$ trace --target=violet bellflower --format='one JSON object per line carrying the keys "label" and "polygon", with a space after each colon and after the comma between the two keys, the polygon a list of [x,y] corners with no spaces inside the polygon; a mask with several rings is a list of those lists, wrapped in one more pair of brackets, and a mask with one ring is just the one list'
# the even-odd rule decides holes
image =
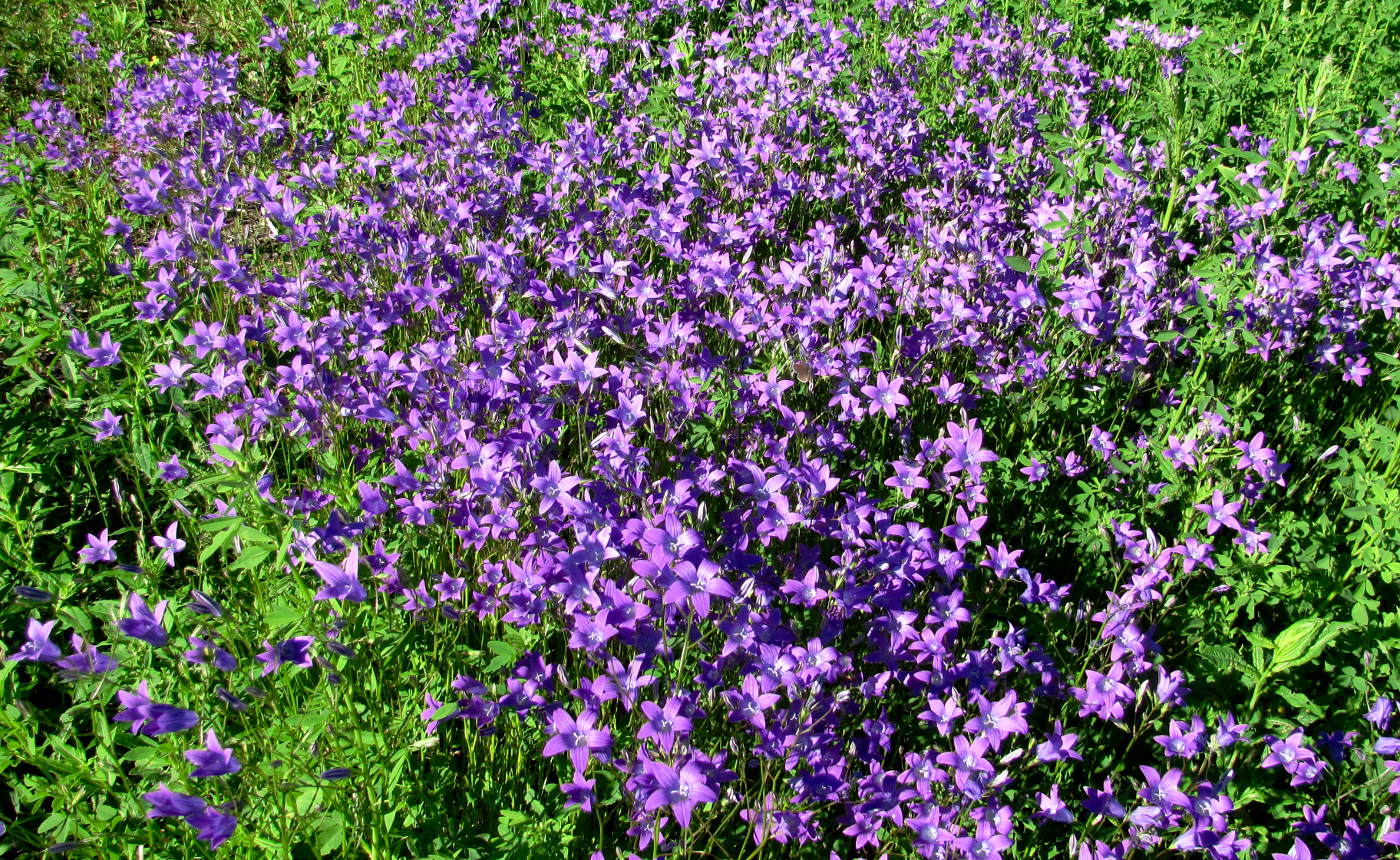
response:
{"label": "violet bellflower", "polygon": [[152,807],[146,814],[148,818],[173,817],[185,818],[203,812],[207,807],[205,801],[198,797],[172,791],[162,782],[157,789],[144,795],[143,799]]}
{"label": "violet bellflower", "polygon": [[141,681],[136,692],[118,690],[118,698],[123,708],[113,719],[119,722],[131,723],[131,733],[149,736],[157,736],[186,730],[196,725],[200,720],[195,712],[171,705],[152,702],[148,695],[147,682]]}
{"label": "violet bellflower", "polygon": [[79,563],[84,564],[106,563],[115,562],[117,558],[115,551],[116,542],[108,537],[108,530],[104,528],[98,535],[88,534],[86,538],[88,546],[80,549],[78,555]]}
{"label": "violet bellflower", "polygon": [[151,538],[154,546],[161,550],[160,557],[168,567],[175,567],[174,556],[186,547],[186,542],[178,537],[178,523],[172,521],[167,528],[164,535],[156,535]]}
{"label": "violet bellflower", "polygon": [[643,806],[645,811],[653,811],[664,807],[668,807],[682,828],[689,828],[695,807],[702,803],[714,803],[717,799],[717,793],[708,784],[704,774],[694,761],[687,761],[680,768],[654,761],[644,761],[643,771],[652,782],[653,786]]}
{"label": "violet bellflower", "polygon": [[238,660],[228,651],[214,642],[206,640],[196,635],[188,635],[187,640],[190,648],[182,653],[185,660],[191,664],[210,665],[223,672],[231,672],[238,668]]}
{"label": "violet bellflower", "polygon": [[310,669],[313,663],[309,651],[315,640],[312,636],[291,637],[274,645],[265,639],[263,643],[265,650],[254,659],[264,664],[261,675],[263,677],[278,671],[284,663]]}
{"label": "violet bellflower", "polygon": [[98,418],[89,421],[90,426],[95,430],[94,441],[100,442],[112,438],[119,437],[124,434],[120,424],[122,416],[113,412],[108,408],[104,408],[102,415]]}
{"label": "violet bellflower", "polygon": [[168,632],[161,626],[169,601],[162,600],[152,610],[138,593],[133,592],[128,595],[127,605],[128,617],[117,621],[118,629],[127,636],[144,641],[156,648],[164,647],[168,642]]}
{"label": "violet bellflower", "polygon": [[216,849],[230,838],[235,831],[237,822],[234,815],[211,808],[202,812],[187,816],[184,821],[196,830],[196,838],[207,843],[211,849]]}
{"label": "violet bellflower", "polygon": [[117,668],[117,660],[97,650],[95,646],[87,644],[80,635],[75,633],[70,636],[74,653],[54,662],[59,669],[59,676],[65,680],[71,681],[83,677],[107,673]]}
{"label": "violet bellflower", "polygon": [[612,736],[608,730],[596,728],[597,713],[587,708],[576,718],[563,708],[556,709],[550,719],[550,728],[553,733],[543,748],[543,756],[550,757],[563,753],[568,754],[576,772],[583,773],[589,759],[594,753],[604,753],[612,748]]}
{"label": "violet bellflower", "polygon": [[368,596],[358,577],[360,562],[358,547],[351,545],[342,564],[334,564],[310,558],[307,559],[324,582],[324,587],[317,592],[313,599],[320,600],[336,599],[348,602],[363,602]]}
{"label": "violet bellflower", "polygon": [[191,772],[191,777],[197,778],[221,776],[238,772],[241,768],[241,763],[233,756],[232,751],[220,744],[214,731],[211,729],[205,733],[205,748],[185,751],[184,757],[197,767]]}
{"label": "violet bellflower", "polygon": [[688,734],[692,727],[691,721],[681,714],[684,703],[678,698],[670,697],[663,707],[651,701],[643,701],[640,706],[646,721],[637,735],[639,740],[653,739],[664,752],[671,753],[678,735]]}
{"label": "violet bellflower", "polygon": [[62,654],[60,648],[50,640],[51,633],[57,621],[41,622],[31,617],[27,623],[25,643],[6,659],[13,661],[56,662]]}

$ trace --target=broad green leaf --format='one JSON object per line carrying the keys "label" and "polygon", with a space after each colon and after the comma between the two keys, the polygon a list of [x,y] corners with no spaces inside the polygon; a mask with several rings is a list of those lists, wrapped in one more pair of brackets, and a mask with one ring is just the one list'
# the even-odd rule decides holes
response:
{"label": "broad green leaf", "polygon": [[1317,657],[1331,640],[1335,638],[1343,629],[1341,625],[1318,618],[1309,618],[1296,622],[1285,630],[1275,639],[1273,659],[1269,669],[1271,673],[1281,672],[1308,662]]}

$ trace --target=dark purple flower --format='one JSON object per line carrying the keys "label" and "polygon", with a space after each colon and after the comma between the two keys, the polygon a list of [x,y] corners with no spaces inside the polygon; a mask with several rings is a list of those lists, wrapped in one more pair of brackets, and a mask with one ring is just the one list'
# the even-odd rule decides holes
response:
{"label": "dark purple flower", "polygon": [[142,796],[153,808],[146,813],[148,818],[171,817],[183,818],[201,813],[208,807],[205,801],[197,797],[176,792],[169,790],[163,782],[157,789]]}
{"label": "dark purple flower", "polygon": [[309,651],[315,637],[303,636],[293,638],[274,644],[264,639],[264,652],[256,656],[256,660],[265,664],[260,674],[264,677],[278,671],[282,665],[288,664],[310,669],[312,661]]}
{"label": "dark purple flower", "polygon": [[739,691],[726,691],[723,696],[731,709],[728,719],[732,722],[745,722],[761,730],[766,730],[765,712],[782,698],[776,693],[764,691],[761,682],[757,676],[749,675],[744,678]]}
{"label": "dark purple flower", "polygon": [[121,342],[112,340],[111,332],[102,332],[98,346],[92,346],[87,333],[72,329],[69,344],[69,348],[85,356],[89,361],[88,367],[98,367],[116,365],[119,361],[119,354]]}
{"label": "dark purple flower", "polygon": [[225,614],[223,608],[210,596],[198,590],[192,590],[190,603],[185,605],[187,609],[197,614],[220,618]]}
{"label": "dark purple flower", "polygon": [[66,680],[73,680],[82,677],[106,673],[116,668],[118,664],[115,659],[97,650],[95,646],[86,644],[81,636],[75,633],[70,637],[74,653],[55,662],[56,666],[60,669],[59,675]]}
{"label": "dark purple flower", "polygon": [[113,718],[117,721],[131,723],[131,733],[149,736],[157,736],[186,730],[196,725],[199,719],[195,712],[170,705],[151,702],[148,695],[147,682],[143,681],[138,686],[138,691],[134,693],[124,690],[118,690],[119,701],[124,709]]}
{"label": "dark purple flower", "polygon": [[196,830],[197,839],[207,842],[212,850],[217,848],[231,837],[235,830],[237,822],[235,816],[211,808],[206,811],[186,816],[185,821]]}
{"label": "dark purple flower", "polygon": [[1086,798],[1083,802],[1084,807],[1092,813],[1113,818],[1124,818],[1126,814],[1125,810],[1114,796],[1111,779],[1105,777],[1103,790],[1096,790],[1085,786]]}
{"label": "dark purple flower", "polygon": [[15,585],[12,590],[16,597],[25,600],[42,603],[52,602],[55,598],[52,593],[35,587],[24,585]]}
{"label": "dark purple flower", "polygon": [[225,649],[212,642],[191,634],[187,639],[191,647],[183,653],[184,658],[192,664],[211,665],[221,671],[227,672],[234,671],[238,664],[236,658]]}
{"label": "dark purple flower", "polygon": [[319,600],[336,599],[348,602],[363,602],[368,595],[357,577],[360,562],[358,548],[352,544],[342,564],[332,564],[311,558],[307,559],[324,582],[324,587],[316,593],[314,599]]}
{"label": "dark purple flower", "polygon": [[161,624],[169,601],[161,600],[152,611],[140,595],[134,592],[128,595],[127,605],[128,617],[117,622],[118,629],[126,635],[146,642],[154,647],[164,647],[168,641],[168,633]]}
{"label": "dark purple flower", "polygon": [[124,434],[120,424],[122,416],[113,412],[108,408],[104,408],[103,413],[100,417],[89,422],[95,431],[94,441],[100,442],[110,438],[115,438]]}
{"label": "dark purple flower", "polygon": [[50,640],[50,635],[57,621],[41,622],[31,617],[27,623],[26,642],[6,659],[14,661],[56,662],[61,656],[61,649]]}
{"label": "dark purple flower", "polygon": [[188,750],[184,754],[186,759],[197,766],[190,776],[195,778],[219,776],[235,773],[241,769],[241,764],[233,755],[231,751],[220,744],[213,729],[205,733],[205,749]]}
{"label": "dark purple flower", "polygon": [[585,779],[580,775],[576,774],[573,780],[560,786],[561,790],[566,797],[565,808],[576,807],[582,812],[591,812],[596,798],[594,791],[596,783],[594,779]]}
{"label": "dark purple flower", "polygon": [[157,463],[158,470],[158,476],[162,481],[171,482],[183,479],[189,476],[188,470],[181,464],[177,455],[172,455],[169,461],[162,461]]}

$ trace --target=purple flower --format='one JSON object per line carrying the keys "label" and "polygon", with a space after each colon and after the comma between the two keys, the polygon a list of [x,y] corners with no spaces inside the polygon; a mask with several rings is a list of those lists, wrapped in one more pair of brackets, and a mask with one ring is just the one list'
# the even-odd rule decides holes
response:
{"label": "purple flower", "polygon": [[1003,740],[1013,734],[1022,734],[1028,731],[1028,724],[1024,716],[1030,709],[1029,705],[1018,702],[1016,691],[1009,691],[994,704],[979,694],[979,715],[968,721],[964,729],[969,732],[977,732],[987,739],[994,751],[999,751]]}
{"label": "purple flower", "polygon": [[645,811],[651,811],[668,806],[682,828],[688,828],[695,807],[701,803],[711,803],[717,801],[717,793],[708,785],[703,773],[694,761],[688,761],[679,769],[663,763],[652,761],[645,761],[643,766],[645,774],[650,778],[654,785],[644,804]]}
{"label": "purple flower", "polygon": [[1232,714],[1225,714],[1219,721],[1211,742],[1217,747],[1223,749],[1243,740],[1248,730],[1248,724],[1241,724],[1234,719]]}
{"label": "purple flower", "polygon": [[221,671],[227,672],[234,671],[237,667],[237,660],[228,651],[214,643],[191,634],[187,639],[191,647],[183,653],[184,658],[192,664],[211,665]]}
{"label": "purple flower", "polygon": [[983,433],[978,427],[975,419],[969,419],[964,427],[949,421],[946,426],[947,436],[940,440],[946,447],[948,458],[942,471],[949,476],[965,471],[973,481],[981,481],[982,464],[999,461],[999,456],[982,445]]}
{"label": "purple flower", "polygon": [[309,653],[310,648],[314,641],[314,637],[304,636],[285,640],[274,645],[264,639],[263,645],[265,649],[262,653],[256,656],[256,660],[265,664],[260,674],[264,677],[278,671],[282,665],[287,664],[308,668],[312,666],[312,660]]}
{"label": "purple flower", "polygon": [[872,401],[869,413],[872,415],[882,411],[890,421],[896,419],[896,407],[909,405],[910,401],[907,396],[901,394],[899,390],[903,382],[902,378],[896,376],[892,381],[881,371],[874,385],[866,385],[861,388],[861,393]]}
{"label": "purple flower", "polygon": [[[984,819],[978,822],[973,835],[953,838],[952,845],[965,853],[967,857],[979,860],[997,860],[1013,844],[1010,837],[998,827],[997,822]],[[1008,829],[1011,822],[1007,821]]]}
{"label": "purple flower", "polygon": [[663,707],[649,701],[643,701],[640,706],[646,721],[637,735],[639,740],[654,739],[664,752],[670,753],[674,745],[677,734],[686,734],[692,729],[692,722],[680,714],[684,703],[679,699],[671,696]]}
{"label": "purple flower", "polygon": [[1097,790],[1085,786],[1086,798],[1083,802],[1084,807],[1092,813],[1113,818],[1125,818],[1126,812],[1114,795],[1111,779],[1105,777],[1103,790]]}
{"label": "purple flower", "polygon": [[54,662],[60,658],[62,650],[50,640],[51,632],[57,621],[41,622],[31,617],[27,623],[26,642],[13,654],[6,659],[14,661]]}
{"label": "purple flower", "polygon": [[1196,440],[1189,438],[1182,440],[1172,434],[1168,439],[1168,443],[1162,452],[1174,468],[1192,470],[1198,465],[1196,454]]}
{"label": "purple flower", "polygon": [[231,837],[236,828],[236,819],[233,815],[212,809],[187,816],[185,819],[188,824],[196,829],[196,838],[208,843],[211,849],[217,848]]}
{"label": "purple flower", "polygon": [[1242,503],[1234,502],[1226,503],[1222,494],[1219,490],[1214,490],[1210,502],[1194,505],[1195,509],[1206,513],[1208,519],[1207,526],[1207,534],[1213,534],[1222,526],[1228,526],[1238,531],[1242,528],[1235,515],[1242,509]]}
{"label": "purple flower", "polygon": [[1032,483],[1036,483],[1045,479],[1048,475],[1049,471],[1047,466],[1034,458],[1030,458],[1028,466],[1022,467],[1019,471]]}
{"label": "purple flower", "polygon": [[575,771],[581,774],[585,769],[591,754],[607,752],[611,747],[613,738],[608,730],[596,728],[597,714],[590,709],[586,709],[575,719],[566,709],[559,708],[551,715],[550,726],[553,733],[543,748],[543,755],[549,757],[567,752]]}
{"label": "purple flower", "polygon": [[707,559],[702,559],[697,564],[681,560],[673,565],[674,579],[664,595],[663,603],[667,605],[678,605],[689,601],[698,616],[705,617],[710,613],[710,597],[733,598],[735,594],[733,588],[720,574],[720,566]]}
{"label": "purple flower", "polygon": [[42,603],[52,602],[55,598],[52,593],[35,587],[20,584],[13,586],[12,590],[16,597],[25,600]]}
{"label": "purple flower", "polygon": [[115,551],[116,541],[109,539],[108,529],[103,529],[99,534],[95,535],[89,533],[86,537],[88,546],[79,550],[78,556],[80,564],[93,564],[101,562],[115,562],[117,558]]}
{"label": "purple flower", "polygon": [[161,624],[169,601],[161,600],[152,611],[140,595],[134,592],[128,595],[127,608],[130,617],[117,621],[118,629],[127,636],[144,641],[156,648],[164,647],[168,641],[168,633]]}
{"label": "purple flower", "polygon": [[118,690],[118,699],[124,709],[113,718],[117,721],[131,723],[131,733],[149,736],[157,736],[190,729],[200,721],[195,712],[170,705],[151,702],[148,693],[147,682],[142,681],[135,693],[125,690]]}
{"label": "purple flower", "polygon": [[1164,748],[1166,756],[1171,757],[1193,758],[1204,749],[1204,727],[1197,716],[1189,728],[1187,723],[1174,719],[1170,722],[1168,735],[1155,736],[1154,740]]}
{"label": "purple flower", "polygon": [[1053,784],[1048,795],[1040,792],[1036,792],[1036,800],[1039,808],[1033,812],[1032,816],[1062,823],[1071,823],[1074,819],[1074,814],[1060,797],[1058,784]]}
{"label": "purple flower", "polygon": [[309,78],[315,76],[320,67],[320,63],[313,52],[309,52],[304,59],[294,59],[294,63],[296,68],[295,78]]}
{"label": "purple flower", "polygon": [[156,535],[152,537],[152,544],[162,551],[160,556],[168,567],[175,567],[174,556],[186,547],[186,542],[179,538],[177,534],[178,524],[172,521],[167,528],[164,536]]}
{"label": "purple flower", "polygon": [[123,435],[120,423],[122,416],[112,412],[109,408],[104,408],[102,416],[88,423],[95,429],[94,441],[100,442],[110,438],[114,438]]}
{"label": "purple flower", "polygon": [[69,344],[69,348],[85,356],[89,361],[88,366],[93,368],[114,365],[119,362],[119,353],[122,342],[114,342],[110,332],[103,332],[97,346],[91,346],[88,334],[72,329]]}
{"label": "purple flower", "polygon": [[1261,762],[1261,767],[1269,768],[1281,765],[1291,775],[1290,785],[1295,787],[1317,781],[1326,765],[1311,748],[1303,744],[1304,733],[1302,728],[1297,728],[1285,739],[1273,738],[1269,740],[1269,752]]}
{"label": "purple flower", "polygon": [[223,617],[225,611],[212,597],[198,590],[192,590],[190,603],[186,604],[186,609],[197,614],[218,618]]}
{"label": "purple flower", "polygon": [[184,818],[202,813],[207,807],[206,802],[197,797],[172,791],[162,782],[157,790],[144,794],[143,799],[153,807],[147,813],[147,818],[174,817]]}
{"label": "purple flower", "polygon": [[95,646],[86,644],[81,636],[75,633],[70,636],[74,653],[55,662],[58,668],[60,677],[70,681],[82,677],[106,673],[116,668],[118,664],[115,659],[97,650]]}
{"label": "purple flower", "polygon": [[576,807],[582,812],[591,812],[596,798],[594,791],[596,782],[592,779],[586,779],[576,773],[572,781],[561,785],[561,790],[566,797],[565,808]]}
{"label": "purple flower", "polygon": [[1057,720],[1053,732],[1045,736],[1046,740],[1038,745],[1036,749],[1036,760],[1040,762],[1053,762],[1068,759],[1082,760],[1082,756],[1074,747],[1078,740],[1078,735],[1074,733],[1064,733],[1061,721]]}
{"label": "purple flower", "polygon": [[939,764],[954,768],[954,781],[959,789],[966,789],[969,778],[982,774],[989,777],[995,773],[995,767],[984,757],[990,746],[987,738],[979,736],[970,741],[965,735],[956,735],[954,739],[954,747],[952,751],[939,754],[937,760]]}
{"label": "purple flower", "polygon": [[563,474],[558,461],[550,461],[546,474],[533,478],[529,485],[540,493],[539,514],[546,514],[557,504],[567,510],[573,509],[574,500],[569,491],[581,484],[581,479],[571,475]]}
{"label": "purple flower", "polygon": [[174,455],[167,461],[158,462],[158,477],[165,482],[171,482],[187,478],[189,474],[187,469],[181,464],[177,455]]}
{"label": "purple flower", "polygon": [[770,692],[765,692],[759,679],[751,674],[744,678],[739,691],[726,691],[723,695],[731,709],[728,718],[732,722],[745,722],[757,728],[761,731],[766,729],[765,712],[780,700],[780,695]]}
{"label": "purple flower", "polygon": [[892,466],[895,474],[884,481],[884,485],[898,489],[905,499],[911,499],[915,490],[930,488],[930,482],[920,474],[920,468],[916,465],[911,465],[902,460],[894,460]]}
{"label": "purple flower", "polygon": [[1101,673],[1094,670],[1086,670],[1086,683],[1084,688],[1075,688],[1071,691],[1081,701],[1080,716],[1094,714],[1103,719],[1118,720],[1123,719],[1125,712],[1125,705],[1135,700],[1133,690],[1122,683],[1123,665],[1115,662],[1107,673]]}
{"label": "purple flower", "polygon": [[227,775],[238,772],[241,768],[241,764],[233,755],[231,751],[220,744],[213,729],[205,733],[205,749],[188,750],[184,754],[186,759],[197,766],[190,776],[198,778]]}
{"label": "purple flower", "polygon": [[1382,696],[1377,698],[1365,715],[1365,719],[1377,726],[1382,731],[1387,729],[1395,711],[1394,701],[1390,697]]}
{"label": "purple flower", "polygon": [[348,602],[362,602],[367,598],[367,594],[358,577],[360,563],[358,547],[351,545],[343,562],[339,565],[308,558],[310,563],[324,582],[324,587],[315,594],[314,599],[319,600],[336,599]]}

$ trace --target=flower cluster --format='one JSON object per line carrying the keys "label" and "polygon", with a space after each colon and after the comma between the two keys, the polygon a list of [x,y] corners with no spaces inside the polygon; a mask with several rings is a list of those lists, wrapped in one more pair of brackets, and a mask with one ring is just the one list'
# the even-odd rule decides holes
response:
{"label": "flower cluster", "polygon": [[[109,220],[120,272],[144,291],[131,310],[160,350],[143,373],[153,407],[198,415],[201,453],[167,450],[152,477],[181,487],[194,470],[255,470],[244,505],[272,509],[293,537],[258,573],[297,580],[313,618],[369,610],[520,633],[498,665],[463,667],[445,701],[426,696],[428,732],[454,722],[487,736],[509,723],[536,734],[568,806],[593,812],[604,780],[625,798],[618,826],[638,850],[676,851],[734,811],[753,841],[992,860],[1055,826],[1081,858],[1124,858],[1140,847],[1240,858],[1259,847],[1238,832],[1237,755],[1305,789],[1342,764],[1350,742],[1309,744],[1302,726],[1281,738],[1193,710],[1186,677],[1164,657],[1157,627],[1226,557],[1268,558],[1278,543],[1260,518],[1289,487],[1290,463],[1249,418],[1165,389],[1210,361],[1206,337],[1237,338],[1257,365],[1290,363],[1361,386],[1369,372],[1367,329],[1400,307],[1400,266],[1369,253],[1359,227],[1296,204],[1287,176],[1307,160],[1269,163],[1270,140],[1242,132],[1230,189],[1202,176],[1163,209],[1168,152],[1108,118],[1119,83],[1059,49],[1066,25],[1042,19],[1025,28],[973,9],[956,15],[938,3],[877,2],[884,19],[905,21],[873,45],[857,22],[825,20],[810,3],[734,4],[725,26],[687,24],[714,3],[618,4],[602,15],[554,2],[558,31],[522,26],[500,2],[399,3],[404,29],[375,23],[373,49],[395,63],[332,136],[304,132],[242,92],[240,57],[197,53],[187,37],[161,66],[113,66],[110,113],[95,135],[58,101],[37,102],[7,144],[79,172],[105,171],[120,186],[125,213]],[[231,642],[200,626],[183,652],[232,712],[252,708],[219,678],[272,684],[346,646],[325,633]],[[1082,582],[1018,529],[1020,499],[1077,481],[1100,487],[1105,501],[1095,551],[1113,576]],[[1158,410],[1032,437],[1015,422],[1065,379],[1078,388],[1137,386]],[[1395,818],[1330,826],[1319,810],[1286,856],[1372,857],[1399,840]],[[55,664],[72,679],[115,671],[118,663],[74,634],[69,656],[50,638],[56,622],[33,620],[12,659]],[[578,62],[591,84],[558,135],[531,108],[539,60]],[[180,817],[215,848],[235,832],[234,808],[161,787],[146,795],[151,817]],[[150,738],[193,730],[201,715],[153,699],[146,679],[119,694],[117,721]],[[141,547],[119,546],[104,529],[76,553],[91,568],[139,551],[172,572],[193,554],[175,521]],[[159,652],[171,646],[169,603],[127,594],[116,631]],[[1193,37],[1122,21],[1106,40],[1114,51],[1141,35],[1173,78]],[[111,334],[72,331],[69,347],[95,373],[136,361]],[[242,764],[208,729],[191,778],[232,777]],[[97,442],[120,444],[123,418],[107,409],[91,420]],[[293,59],[294,79],[314,85],[324,69],[315,51]],[[266,451],[290,446],[319,464],[300,473]],[[473,72],[484,50],[496,55],[506,86]],[[1150,737],[1107,774],[1101,758]],[[272,24],[263,47],[280,53],[290,32]],[[1164,533],[1148,505],[1180,509]],[[27,182],[28,163],[16,155],[7,182]],[[201,594],[194,614],[225,614]],[[221,498],[209,517],[238,514]],[[1394,140],[1393,116],[1373,135]]]}

